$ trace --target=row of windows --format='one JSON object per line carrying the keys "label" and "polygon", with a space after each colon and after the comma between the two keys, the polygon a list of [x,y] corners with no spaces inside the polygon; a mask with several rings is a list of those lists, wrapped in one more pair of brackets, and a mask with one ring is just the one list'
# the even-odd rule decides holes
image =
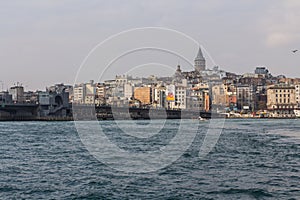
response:
{"label": "row of windows", "polygon": [[191,107],[202,107],[202,104],[191,104]]}
{"label": "row of windows", "polygon": [[[290,110],[286,110],[288,111],[278,112],[280,111],[274,112],[278,115],[287,114],[294,114],[294,112]],[[286,117],[285,115],[284,117]]]}
{"label": "row of windows", "polygon": [[282,91],[285,92],[289,93],[289,92],[293,93],[293,90],[291,90],[287,89],[289,90],[275,90],[276,93],[278,93],[278,91],[281,93]]}
{"label": "row of windows", "polygon": [[290,99],[283,99],[283,102],[281,98],[280,100],[279,98],[279,102],[277,98],[276,100],[277,104],[278,102],[281,103],[284,102],[282,103],[290,103]]}
{"label": "row of windows", "polygon": [[[283,94],[283,97],[287,97],[285,96],[290,97],[290,94],[285,95],[287,94]],[[282,97],[282,94],[279,94],[279,97]],[[276,94],[276,97],[278,97],[278,94]]]}
{"label": "row of windows", "polygon": [[[279,109],[280,108],[289,108],[293,109],[294,107],[295,106],[288,105],[286,106],[278,106]],[[274,105],[273,107],[274,109],[277,108],[277,106]]]}

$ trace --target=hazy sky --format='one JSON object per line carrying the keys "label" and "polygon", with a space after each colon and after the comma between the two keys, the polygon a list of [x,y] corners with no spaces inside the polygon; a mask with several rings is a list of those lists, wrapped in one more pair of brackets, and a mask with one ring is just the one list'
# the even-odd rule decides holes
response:
{"label": "hazy sky", "polygon": [[[34,0],[0,1],[0,81],[4,82],[5,89],[18,81],[30,89],[43,89],[48,85],[61,82],[72,84],[80,64],[91,49],[96,45],[111,35],[127,29],[148,26],[166,27],[177,30],[191,36],[202,44],[221,68],[225,70],[239,73],[252,72],[256,65],[266,65],[273,75],[285,74],[291,77],[300,77],[300,52],[292,53],[293,49],[300,49],[300,0],[245,0],[241,1],[233,0],[216,0],[206,1],[192,0],[188,1],[160,0],[143,1],[139,0],[124,1],[68,0],[51,0],[46,1]],[[87,81],[91,78],[86,76]]]}

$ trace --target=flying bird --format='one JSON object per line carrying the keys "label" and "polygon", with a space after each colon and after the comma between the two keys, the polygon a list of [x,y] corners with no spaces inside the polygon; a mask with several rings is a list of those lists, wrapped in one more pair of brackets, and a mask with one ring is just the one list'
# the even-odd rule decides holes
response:
{"label": "flying bird", "polygon": [[294,50],[291,52],[295,53],[299,50],[296,50],[298,49]]}

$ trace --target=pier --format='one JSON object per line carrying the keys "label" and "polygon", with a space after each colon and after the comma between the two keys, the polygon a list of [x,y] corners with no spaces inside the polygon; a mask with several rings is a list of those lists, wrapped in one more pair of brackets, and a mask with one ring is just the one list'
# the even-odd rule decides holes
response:
{"label": "pier", "polygon": [[38,104],[15,104],[11,103],[13,104],[2,104],[0,108],[0,120],[3,121],[25,121],[36,120],[39,106]]}
{"label": "pier", "polygon": [[[124,107],[99,106],[89,105],[77,105],[73,107],[74,113],[77,115],[73,117],[72,114],[65,116],[54,116],[56,115],[42,117],[38,115],[40,109],[39,104],[3,104],[0,108],[0,121],[71,121],[75,119],[78,120],[92,120],[97,118],[99,120],[129,120],[152,119],[195,119],[200,116],[203,118],[211,118],[211,113],[197,110],[174,110],[162,109],[146,108]],[[216,115],[216,117],[222,117],[220,116]]]}

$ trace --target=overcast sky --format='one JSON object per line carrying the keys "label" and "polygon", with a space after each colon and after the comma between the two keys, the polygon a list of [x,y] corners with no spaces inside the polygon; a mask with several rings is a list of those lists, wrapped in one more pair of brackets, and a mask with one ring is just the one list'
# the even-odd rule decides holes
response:
{"label": "overcast sky", "polygon": [[[139,0],[124,1],[68,0],[51,0],[46,1],[34,0],[0,1],[0,79],[6,88],[17,82],[21,82],[29,89],[43,89],[48,85],[62,82],[72,84],[80,64],[94,46],[108,37],[121,31],[133,28],[148,26],[163,27],[174,29],[189,35],[198,41],[211,55],[216,63],[224,70],[238,73],[253,72],[255,66],[262,65],[267,66],[273,75],[285,74],[291,77],[300,77],[300,52],[292,53],[294,49],[300,49],[300,0],[245,0],[241,1],[233,0],[190,1],[160,0],[143,1]],[[91,78],[86,76],[87,81]]]}

